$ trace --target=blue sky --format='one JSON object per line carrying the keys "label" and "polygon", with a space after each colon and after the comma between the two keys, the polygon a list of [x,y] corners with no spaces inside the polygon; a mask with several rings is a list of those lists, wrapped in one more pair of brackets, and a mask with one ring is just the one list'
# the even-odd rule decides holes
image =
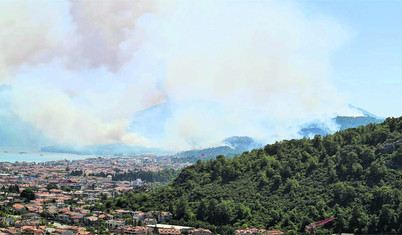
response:
{"label": "blue sky", "polygon": [[390,116],[402,116],[402,25],[402,1],[362,1],[335,0],[333,1],[311,1],[302,1],[302,5],[310,14],[325,14],[331,16],[344,25],[350,28],[354,35],[349,41],[337,50],[332,56],[331,63],[333,70],[330,78],[335,82],[337,88],[347,96],[352,104],[363,108],[377,115],[385,117]]}

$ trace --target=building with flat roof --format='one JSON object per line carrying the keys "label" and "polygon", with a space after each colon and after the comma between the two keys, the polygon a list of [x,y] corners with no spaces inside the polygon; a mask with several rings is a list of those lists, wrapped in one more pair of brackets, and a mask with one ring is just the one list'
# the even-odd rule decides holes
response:
{"label": "building with flat roof", "polygon": [[196,228],[192,227],[190,227],[174,225],[161,224],[157,224],[155,225],[148,225],[146,226],[154,229],[154,231],[155,233],[157,229],[177,229],[181,231],[182,232],[186,231],[190,231]]}

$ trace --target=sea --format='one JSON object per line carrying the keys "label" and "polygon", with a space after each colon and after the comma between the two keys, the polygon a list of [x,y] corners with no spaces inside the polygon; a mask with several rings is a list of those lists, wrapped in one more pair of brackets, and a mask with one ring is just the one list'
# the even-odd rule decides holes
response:
{"label": "sea", "polygon": [[9,149],[11,148],[6,149],[0,148],[0,162],[12,162],[10,163],[19,162],[43,162],[47,161],[70,160],[79,160],[83,159],[97,157],[94,155],[81,155],[64,153],[60,153],[42,152],[38,149]]}

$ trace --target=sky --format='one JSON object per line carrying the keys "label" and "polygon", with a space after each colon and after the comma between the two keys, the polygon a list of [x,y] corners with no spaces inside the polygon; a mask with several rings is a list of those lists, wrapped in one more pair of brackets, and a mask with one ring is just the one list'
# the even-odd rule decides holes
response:
{"label": "sky", "polygon": [[384,1],[369,0],[369,1],[358,0],[352,1],[341,0],[327,1],[302,1],[301,4],[310,14],[327,14],[337,19],[337,21],[351,29],[353,36],[348,42],[334,53],[331,60],[332,68],[331,78],[335,83],[339,90],[347,96],[350,103],[367,110],[381,117],[387,117],[391,116],[398,117],[402,115],[402,43],[400,39],[402,38],[402,27],[399,26],[402,21],[402,2],[394,0]]}
{"label": "sky", "polygon": [[[0,82],[3,86],[0,103],[0,128],[6,135],[29,136],[28,142],[37,135],[47,140],[36,142],[73,146],[122,143],[130,145],[177,150],[211,146],[230,136],[251,136],[266,143],[286,138],[298,138],[300,128],[306,123],[317,121],[336,131],[332,118],[337,115],[361,115],[350,108],[349,103],[382,117],[402,115],[401,45],[402,29],[399,25],[402,5],[401,1],[296,1],[158,0],[69,0],[39,1],[5,0],[0,2]],[[146,118],[137,118],[145,112]]]}

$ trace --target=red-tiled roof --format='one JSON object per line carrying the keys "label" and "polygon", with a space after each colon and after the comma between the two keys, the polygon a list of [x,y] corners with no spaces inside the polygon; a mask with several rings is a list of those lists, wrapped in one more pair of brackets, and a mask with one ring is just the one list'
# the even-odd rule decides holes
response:
{"label": "red-tiled roof", "polygon": [[25,208],[25,206],[20,204],[17,204],[13,205],[13,208],[17,210],[20,210]]}
{"label": "red-tiled roof", "polygon": [[178,229],[162,228],[161,228],[157,231],[159,231],[159,234],[181,234],[180,230]]}

